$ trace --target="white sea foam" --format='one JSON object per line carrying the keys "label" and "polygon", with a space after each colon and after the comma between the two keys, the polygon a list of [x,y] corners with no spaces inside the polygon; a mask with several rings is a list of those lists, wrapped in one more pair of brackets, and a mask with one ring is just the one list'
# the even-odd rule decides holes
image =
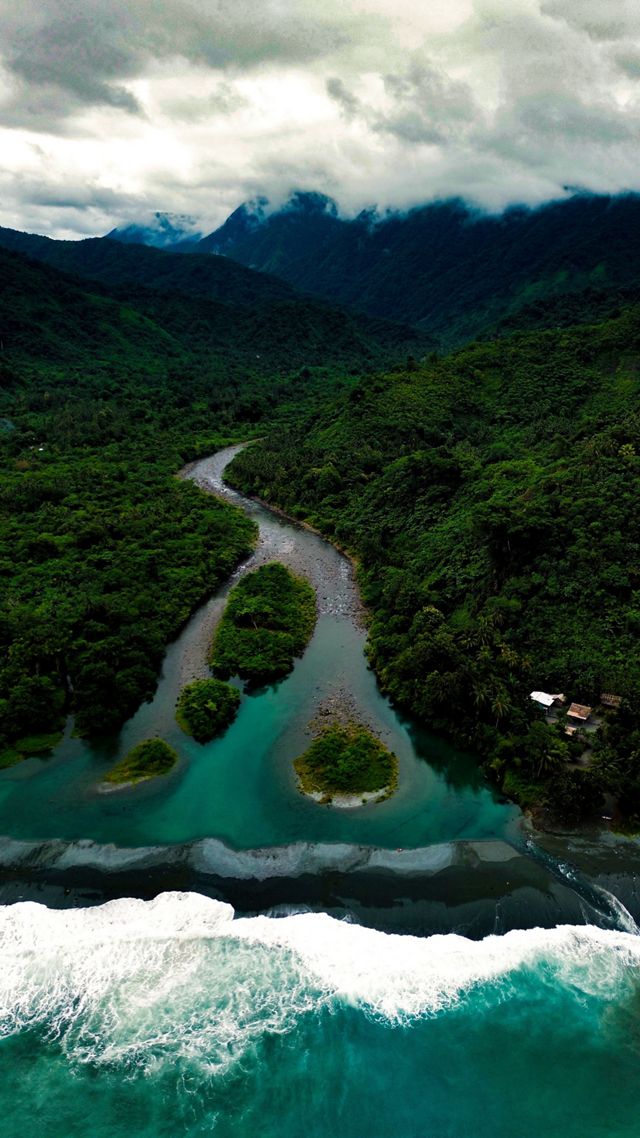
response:
{"label": "white sea foam", "polygon": [[31,902],[0,908],[0,1034],[9,1035],[33,1027],[56,1039],[74,1061],[114,1062],[148,1070],[162,1062],[193,1061],[214,1070],[224,1070],[240,1057],[247,1060],[254,1045],[266,1034],[291,1031],[302,1016],[347,1003],[393,1024],[443,1012],[481,984],[498,999],[517,992],[516,973],[531,972],[538,984],[559,985],[604,1000],[618,998],[622,985],[640,970],[640,937],[581,925],[513,932],[475,942],[454,934],[423,939],[386,934],[315,913],[235,919],[231,906],[193,894],[167,893],[150,902],[118,899],[98,908],[55,911]]}

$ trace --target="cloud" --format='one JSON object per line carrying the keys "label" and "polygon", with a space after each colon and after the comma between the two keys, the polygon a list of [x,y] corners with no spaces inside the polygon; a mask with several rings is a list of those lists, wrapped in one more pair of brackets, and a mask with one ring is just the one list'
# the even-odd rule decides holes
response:
{"label": "cloud", "polygon": [[328,95],[340,108],[347,120],[352,120],[358,117],[366,117],[366,109],[361,102],[348,88],[342,79],[335,76],[329,78],[326,83],[326,87]]}
{"label": "cloud", "polygon": [[640,131],[640,5],[631,0],[432,0],[422,6],[408,0],[190,0],[39,0],[37,5],[0,0],[0,143],[3,155],[3,222],[60,234],[99,232],[158,210],[194,215],[213,227],[243,199],[264,194],[281,201],[296,187],[329,193],[349,212],[374,204],[404,207],[439,196],[458,195],[495,210],[512,201],[538,202],[562,194],[567,183],[605,192],[640,188],[636,158]]}
{"label": "cloud", "polygon": [[46,109],[46,99],[53,95],[60,118],[74,113],[82,106],[109,106],[139,114],[141,107],[126,84],[152,70],[155,62],[181,61],[205,68],[243,70],[271,62],[303,64],[331,54],[348,44],[359,22],[346,6],[329,0],[321,7],[304,0],[291,0],[286,6],[275,0],[173,0],[38,0],[38,4],[17,4],[12,0],[0,0],[0,36],[4,66],[17,83],[16,93],[22,97],[27,88],[36,92],[36,101],[24,109],[28,126]]}
{"label": "cloud", "polygon": [[616,41],[640,34],[640,12],[636,0],[580,0],[544,0],[541,4],[541,12],[584,32],[595,40],[602,41]]}
{"label": "cloud", "polygon": [[373,125],[376,130],[388,132],[410,143],[444,143],[453,136],[465,131],[481,122],[482,115],[467,83],[448,77],[428,60],[415,56],[405,72],[385,74],[384,87],[391,103],[391,110],[381,116]]}
{"label": "cloud", "polygon": [[627,75],[632,79],[636,79],[640,78],[640,48],[631,49],[622,48],[615,52],[614,59],[618,67]]}

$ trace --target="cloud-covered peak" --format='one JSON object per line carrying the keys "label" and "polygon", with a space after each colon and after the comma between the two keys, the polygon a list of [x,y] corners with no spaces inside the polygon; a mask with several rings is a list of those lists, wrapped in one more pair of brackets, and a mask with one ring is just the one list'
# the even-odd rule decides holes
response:
{"label": "cloud-covered peak", "polygon": [[68,236],[99,232],[157,211],[195,215],[211,230],[242,201],[266,196],[279,207],[295,186],[337,199],[352,214],[372,205],[406,207],[437,197],[460,196],[494,210],[517,200],[534,203],[560,195],[567,183],[606,193],[640,188],[636,156],[640,130],[640,8],[635,0],[436,0],[423,6],[407,0],[260,0],[53,0],[29,4],[0,0],[0,137],[4,158],[1,179],[4,223]]}
{"label": "cloud-covered peak", "polygon": [[143,216],[125,225],[117,227],[110,231],[107,236],[122,243],[143,244],[158,248],[174,248],[179,245],[186,246],[196,242],[204,236],[195,219],[187,215],[177,215],[156,211],[150,215]]}

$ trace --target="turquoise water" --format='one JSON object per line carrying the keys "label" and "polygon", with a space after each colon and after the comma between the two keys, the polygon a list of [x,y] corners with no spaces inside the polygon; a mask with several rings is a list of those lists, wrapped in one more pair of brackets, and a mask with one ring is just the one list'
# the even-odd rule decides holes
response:
{"label": "turquoise water", "polygon": [[[68,736],[50,759],[31,759],[0,774],[0,834],[22,839],[86,839],[128,847],[182,843],[215,836],[238,850],[300,841],[345,842],[408,848],[461,839],[509,838],[521,814],[514,806],[501,802],[479,775],[476,762],[426,732],[419,733],[400,718],[379,691],[364,656],[365,637],[351,567],[341,554],[318,536],[290,524],[222,486],[222,471],[237,448],[231,448],[195,465],[189,477],[243,506],[258,522],[261,540],[255,556],[239,573],[276,557],[308,576],[317,590],[319,613],[317,630],[306,652],[285,681],[244,697],[236,721],[222,738],[203,746],[188,738],[174,723],[175,701],[182,685],[194,676],[207,674],[206,653],[215,623],[222,610],[230,584],[198,612],[167,653],[155,698],[143,706],[117,737],[91,744]],[[309,745],[308,724],[325,702],[345,698],[400,757],[399,791],[387,802],[346,811],[320,806],[300,795],[294,779],[293,760]],[[109,766],[139,740],[157,735],[165,737],[180,754],[180,765],[169,777],[111,795],[100,793],[100,782]]]}
{"label": "turquoise water", "polygon": [[454,935],[424,938],[388,936],[318,914],[234,919],[229,907],[193,894],[166,894],[151,902],[120,900],[98,909],[55,912],[33,903],[1,908],[0,1049],[6,1075],[0,1082],[3,1135],[12,1138],[30,1128],[42,1138],[190,1135],[375,1138],[518,1138],[530,1135],[623,1138],[637,1135],[640,1082],[640,938],[582,926],[514,932],[475,943]]}
{"label": "turquoise water", "polygon": [[[115,737],[90,745],[68,735],[50,759],[32,759],[0,775],[0,835],[2,872],[10,888],[16,865],[39,865],[33,895],[48,875],[80,865],[104,871],[148,863],[146,847],[161,847],[169,868],[185,843],[196,842],[189,865],[248,877],[301,871],[350,872],[356,864],[399,872],[392,887],[399,912],[427,898],[433,873],[432,912],[442,915],[455,886],[457,911],[472,923],[474,898],[481,897],[493,929],[503,902],[514,889],[526,924],[535,903],[561,915],[570,889],[575,919],[602,920],[606,929],[581,925],[517,931],[475,942],[453,934],[421,938],[393,935],[319,913],[235,917],[229,905],[192,893],[164,893],[152,901],[123,898],[99,907],[56,910],[32,902],[0,906],[0,1112],[3,1138],[21,1138],[30,1130],[41,1138],[174,1138],[209,1135],[223,1138],[505,1138],[636,1138],[640,1081],[640,941],[629,913],[608,890],[578,879],[556,850],[545,868],[504,844],[517,837],[520,814],[484,784],[472,759],[403,721],[379,692],[364,657],[364,634],[350,565],[331,545],[223,489],[220,475],[233,450],[197,464],[189,476],[244,506],[260,524],[257,554],[239,572],[276,557],[313,580],[320,613],[312,643],[285,682],[244,696],[238,717],[224,738],[202,747],[178,731],[173,715],[181,684],[206,672],[206,650],[230,586],[201,608],[166,655],[156,695]],[[296,790],[291,761],[308,745],[307,724],[327,701],[346,699],[400,756],[400,790],[385,803],[342,812],[307,801]],[[180,766],[167,778],[110,796],[99,792],[104,771],[135,742],[159,733],[180,752]],[[381,877],[362,902],[375,908]],[[45,855],[35,844],[48,838]]]}

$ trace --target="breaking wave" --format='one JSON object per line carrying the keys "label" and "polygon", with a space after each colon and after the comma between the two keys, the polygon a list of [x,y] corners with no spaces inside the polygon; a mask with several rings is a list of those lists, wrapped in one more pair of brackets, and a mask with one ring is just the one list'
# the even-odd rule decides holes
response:
{"label": "breaking wave", "polygon": [[487,1004],[515,996],[527,976],[545,987],[566,989],[605,1001],[618,996],[640,968],[640,937],[583,925],[513,932],[476,942],[454,934],[421,938],[386,934],[317,913],[235,919],[232,907],[193,893],[166,893],[149,902],[124,898],[96,908],[58,911],[30,902],[0,908],[0,949],[3,965],[0,981],[0,1037],[34,1030],[60,1047],[71,1062],[109,1064],[149,1073],[165,1063],[187,1062],[214,1074],[226,1071],[268,1035],[292,1031],[303,1017],[350,1007],[389,1025],[406,1025],[420,1018],[442,1015],[480,989]]}

